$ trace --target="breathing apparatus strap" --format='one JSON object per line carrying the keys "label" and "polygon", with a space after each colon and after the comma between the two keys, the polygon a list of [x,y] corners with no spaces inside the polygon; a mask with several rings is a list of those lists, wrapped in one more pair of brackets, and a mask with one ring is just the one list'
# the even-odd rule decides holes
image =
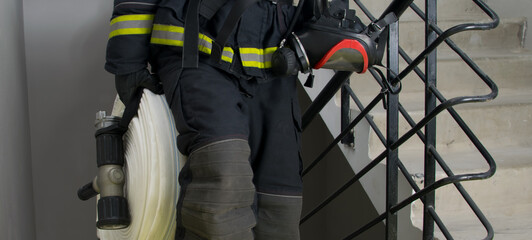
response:
{"label": "breathing apparatus strap", "polygon": [[260,0],[240,0],[235,2],[230,12],[216,38],[212,45],[211,58],[216,61],[220,61],[223,48],[225,44],[236,27],[240,19],[244,12],[248,8],[254,3],[258,2]]}
{"label": "breathing apparatus strap", "polygon": [[138,88],[135,93],[132,97],[130,101],[126,106],[121,119],[118,125],[119,127],[120,128],[124,130],[123,134],[127,131],[129,124],[131,121],[137,114],[140,104],[143,93],[143,88]]}
{"label": "breathing apparatus strap", "polygon": [[390,12],[381,19],[369,25],[367,29],[367,33],[370,39],[377,42],[377,55],[375,59],[375,64],[382,65],[382,61],[385,49],[386,43],[388,39],[389,28],[386,27],[399,19],[397,17],[393,12]]}
{"label": "breathing apparatus strap", "polygon": [[[226,4],[229,0],[190,0],[188,4],[187,11],[185,18],[185,25],[183,53],[182,57],[183,59],[182,68],[197,68],[198,64],[199,22],[199,15],[209,20],[213,17],[220,8]],[[246,9],[259,0],[237,0],[234,3],[227,18],[223,23],[222,27],[212,45],[211,54],[211,58],[216,61],[220,61],[223,48],[225,44],[236,27],[241,17]]]}
{"label": "breathing apparatus strap", "polygon": [[199,12],[201,0],[192,0],[188,2],[187,13],[185,17],[185,24],[183,49],[182,58],[183,59],[182,64],[183,68],[198,68],[198,53],[199,37],[198,39],[199,31]]}

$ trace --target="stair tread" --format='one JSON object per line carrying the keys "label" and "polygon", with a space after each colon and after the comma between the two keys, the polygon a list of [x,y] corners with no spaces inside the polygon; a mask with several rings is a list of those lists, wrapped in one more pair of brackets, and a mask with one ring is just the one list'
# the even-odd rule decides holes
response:
{"label": "stair tread", "polygon": [[[465,173],[469,173],[482,172],[488,170],[488,165],[486,161],[477,150],[463,149],[438,149],[439,152],[443,159],[448,163],[454,174]],[[493,148],[489,147],[487,149],[494,160],[498,171],[509,169],[514,169],[529,168],[532,170],[532,147],[512,146],[514,147]],[[419,173],[423,173],[423,151],[408,149],[400,149],[399,156],[405,166],[411,174]],[[439,176],[446,176],[444,172],[439,167],[437,171]]]}
{"label": "stair tread", "polygon": [[[500,89],[499,94],[496,98],[490,101],[477,103],[468,103],[457,105],[453,108],[458,109],[484,108],[488,107],[508,105],[527,105],[532,104],[532,93],[530,90],[508,89]],[[425,106],[424,99],[420,100],[419,95],[415,94],[403,94],[405,95],[400,95],[399,100],[402,106],[411,114],[423,115]],[[372,110],[371,115],[377,116],[378,115],[386,114],[386,110],[382,107],[378,107]]]}
{"label": "stair tread", "polygon": [[[532,204],[520,206],[521,211],[516,211],[513,209],[506,211],[489,211],[492,209],[483,209],[483,212],[492,225],[495,233],[495,239],[516,240],[529,240],[532,233],[532,210]],[[455,212],[442,212],[438,214],[443,218],[448,218],[451,220],[445,222],[446,225],[451,231],[452,236],[456,239],[480,239],[486,234],[484,228],[480,226],[480,222],[469,213],[456,215],[458,214]],[[435,229],[435,239],[446,239],[437,227]]]}
{"label": "stair tread", "polygon": [[[495,49],[469,49],[464,51],[472,60],[485,59],[506,59],[510,58],[525,59],[532,59],[532,50],[522,48],[510,49],[499,48]],[[452,49],[448,48],[442,49],[438,49],[438,61],[444,61],[461,60],[460,56],[458,56]]]}
{"label": "stair tread", "polygon": [[[482,11],[478,6],[471,1],[455,0],[447,0],[445,1],[437,1],[438,9],[438,19],[476,19],[489,18],[487,14]],[[387,7],[388,3],[386,5],[381,1],[362,1],[363,4],[376,16],[380,14]],[[407,9],[400,19],[412,19],[416,20],[421,18],[411,9]],[[424,1],[420,0],[413,1],[423,12],[425,8]],[[357,10],[360,16],[365,19],[364,13],[363,15],[361,11]],[[350,7],[353,8],[358,9],[358,7],[354,7],[355,3]]]}

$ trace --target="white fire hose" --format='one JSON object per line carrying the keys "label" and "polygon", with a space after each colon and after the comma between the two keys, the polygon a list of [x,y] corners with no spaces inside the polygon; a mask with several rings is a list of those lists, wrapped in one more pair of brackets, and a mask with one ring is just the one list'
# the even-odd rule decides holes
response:
{"label": "white fire hose", "polygon": [[[102,240],[130,240],[134,239],[161,240],[174,239],[176,224],[176,207],[179,191],[178,174],[186,159],[181,156],[176,146],[176,139],[177,133],[171,111],[163,95],[156,95],[148,90],[144,90],[137,116],[133,118],[124,137],[124,146],[126,162],[124,169],[126,180],[124,191],[129,204],[131,219],[130,227],[118,230],[97,230],[98,237]],[[124,105],[116,98],[112,116],[122,116]]]}

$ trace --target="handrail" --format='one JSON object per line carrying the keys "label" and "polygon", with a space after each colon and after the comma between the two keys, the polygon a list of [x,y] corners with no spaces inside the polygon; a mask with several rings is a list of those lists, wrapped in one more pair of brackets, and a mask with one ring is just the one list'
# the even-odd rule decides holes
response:
{"label": "handrail", "polygon": [[[443,31],[433,22],[427,22],[429,11],[432,16],[436,16],[435,8],[427,8],[427,12],[423,13],[413,2],[410,7],[426,24],[427,30],[433,32],[438,36],[426,42],[427,46],[413,61],[402,48],[398,47],[397,53],[408,63],[407,67],[398,74],[393,74],[385,80],[371,68],[370,72],[382,89],[366,108],[364,107],[352,89],[345,82],[352,73],[346,72],[337,72],[332,79],[322,91],[303,116],[303,130],[307,127],[312,120],[341,87],[343,88],[361,111],[352,122],[342,128],[341,132],[326,149],[303,170],[304,176],[315,167],[344,137],[348,135],[361,120],[366,119],[370,126],[386,149],[316,207],[304,216],[300,223],[304,223],[326,206],[386,158],[390,157],[389,153],[396,150],[413,136],[417,135],[426,146],[426,154],[431,156],[440,166],[447,175],[447,177],[429,183],[423,189],[419,188],[401,161],[397,158],[397,167],[405,177],[415,193],[405,199],[388,207],[388,210],[344,238],[345,239],[352,239],[413,202],[419,199],[426,205],[426,194],[432,194],[440,187],[453,184],[468,204],[487,231],[487,236],[483,239],[492,239],[494,235],[492,226],[461,184],[462,181],[468,181],[484,179],[493,176],[496,170],[495,161],[487,150],[455,110],[453,106],[469,103],[490,101],[498,95],[497,85],[448,37],[465,31],[494,29],[499,23],[499,18],[496,13],[480,0],[472,0],[479,8],[491,18],[492,22],[482,23],[470,23],[460,24]],[[398,101],[397,110],[406,120],[412,128],[390,144],[368,114],[379,103],[395,93],[389,89],[389,85],[395,86],[413,70],[427,86],[427,93],[435,97],[440,103],[431,107],[422,119],[416,123]],[[485,172],[461,174],[455,175],[440,155],[434,146],[427,142],[426,135],[421,130],[429,125],[437,115],[446,109],[487,162],[489,169]],[[437,88],[434,80],[430,80],[426,77],[434,72],[423,73],[417,66],[423,61],[435,61],[435,55],[428,59],[437,47],[444,42],[475,72],[491,91],[487,94],[478,96],[463,96],[446,99]],[[435,211],[432,203],[428,203],[425,207],[427,215],[423,218],[430,218],[440,229],[447,239],[453,239],[451,234]],[[368,9],[358,0],[353,0],[371,21],[376,21]],[[403,7],[405,1],[395,0],[386,11],[393,11],[392,5]],[[428,233],[425,237],[429,239],[432,233]],[[435,133],[436,129],[430,129]]]}

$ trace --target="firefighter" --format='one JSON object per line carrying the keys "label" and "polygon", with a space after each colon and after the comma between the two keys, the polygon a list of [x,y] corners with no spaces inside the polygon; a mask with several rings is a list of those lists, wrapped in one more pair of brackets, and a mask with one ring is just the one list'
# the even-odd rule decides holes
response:
{"label": "firefighter", "polygon": [[302,190],[300,148],[300,115],[296,92],[296,76],[276,77],[271,72],[271,55],[278,47],[296,10],[292,0],[115,0],[108,43],[105,69],[115,75],[115,85],[121,100],[127,105],[137,88],[144,87],[156,92],[163,91],[172,110],[179,135],[177,139],[178,149],[189,158],[179,177],[181,188],[177,209],[178,213],[176,239],[233,239],[237,240],[258,239],[299,239],[299,221],[302,203]]}

